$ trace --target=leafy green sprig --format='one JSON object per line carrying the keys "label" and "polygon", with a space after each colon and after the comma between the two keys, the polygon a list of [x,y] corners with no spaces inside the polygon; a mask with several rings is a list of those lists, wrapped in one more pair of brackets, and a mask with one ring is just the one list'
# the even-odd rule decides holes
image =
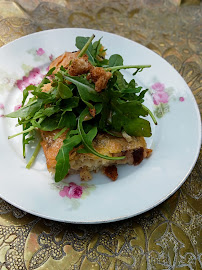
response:
{"label": "leafy green sprig", "polygon": [[[157,124],[155,117],[152,113],[143,103],[145,94],[148,90],[138,86],[134,78],[129,82],[126,81],[120,71],[121,69],[136,68],[135,74],[150,66],[148,65],[144,66],[136,65],[124,66],[122,57],[116,53],[108,59],[103,58],[103,47],[101,43],[101,39],[92,43],[94,36],[90,38],[86,37],[76,37],[76,45],[80,52],[79,57],[86,53],[91,64],[98,67],[102,67],[107,71],[112,71],[112,76],[108,83],[107,88],[100,93],[96,93],[94,83],[88,80],[86,74],[79,76],[70,76],[67,70],[61,67],[59,72],[53,75],[54,67],[49,71],[38,86],[30,85],[23,92],[22,108],[5,116],[18,119],[18,125],[22,125],[23,131],[8,137],[10,139],[23,133],[23,155],[25,158],[25,145],[34,140],[33,131],[38,129],[46,131],[60,130],[53,139],[55,140],[65,132],[68,133],[56,158],[57,163],[56,165],[55,182],[61,181],[67,174],[70,168],[69,156],[70,150],[77,149],[77,153],[90,153],[104,159],[113,160],[125,159],[125,157],[112,157],[103,155],[97,152],[93,146],[93,141],[98,133],[106,132],[114,136],[120,137],[120,134],[124,131],[131,136],[138,136],[151,137],[151,131],[150,122],[143,118],[150,115],[155,124]],[[26,168],[30,168],[40,149],[40,142],[39,142]],[[51,83],[51,88],[49,92],[43,92],[42,89],[46,83]],[[90,109],[95,111],[94,118],[90,113]],[[26,104],[30,92],[31,97]],[[52,74],[52,80],[49,79]]]}

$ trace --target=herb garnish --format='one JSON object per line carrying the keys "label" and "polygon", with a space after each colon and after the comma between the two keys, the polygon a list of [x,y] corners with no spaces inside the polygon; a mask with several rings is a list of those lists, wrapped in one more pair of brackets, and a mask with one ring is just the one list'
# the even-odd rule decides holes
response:
{"label": "herb garnish", "polygon": [[[95,67],[101,67],[112,73],[112,77],[108,82],[107,87],[101,92],[96,92],[94,83],[88,80],[86,74],[78,76],[70,76],[67,69],[61,67],[57,73],[53,75],[54,68],[48,71],[41,83],[37,86],[31,85],[24,89],[23,94],[22,106],[19,110],[6,115],[6,117],[14,118],[18,118],[18,125],[22,125],[24,131],[8,137],[10,139],[23,133],[23,155],[25,158],[25,145],[35,139],[33,131],[40,129],[44,131],[51,131],[59,129],[59,132],[54,136],[55,141],[62,133],[67,132],[66,138],[56,157],[57,162],[56,166],[55,181],[59,182],[66,176],[70,168],[69,159],[69,152],[73,149],[77,149],[77,153],[91,153],[103,159],[118,160],[126,157],[115,157],[105,156],[97,152],[93,147],[93,140],[99,132],[105,132],[115,136],[120,137],[121,132],[125,132],[131,136],[136,136],[151,137],[151,131],[150,122],[143,118],[150,115],[155,124],[157,124],[155,117],[149,109],[142,104],[144,100],[144,96],[148,90],[138,86],[134,79],[127,83],[120,71],[121,69],[136,68],[134,75],[151,65],[140,66],[142,65],[123,66],[123,58],[117,54],[112,55],[109,59],[105,59],[105,51],[101,43],[101,39],[92,43],[94,36],[90,37],[76,37],[76,45],[80,52],[78,58],[87,53],[89,62]],[[39,142],[26,168],[30,168],[40,149],[40,142]],[[51,83],[51,88],[49,92],[43,92],[42,89],[46,83]],[[27,97],[32,96],[26,104]],[[49,79],[52,75],[52,80]],[[92,115],[91,111],[95,112]]]}

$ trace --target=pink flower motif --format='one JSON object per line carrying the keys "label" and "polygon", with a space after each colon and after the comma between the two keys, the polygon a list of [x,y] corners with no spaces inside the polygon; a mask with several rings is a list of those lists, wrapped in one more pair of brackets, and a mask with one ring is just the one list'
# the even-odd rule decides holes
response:
{"label": "pink flower motif", "polygon": [[3,115],[3,113],[1,116],[0,114],[0,118],[5,116]]}
{"label": "pink flower motif", "polygon": [[36,50],[37,55],[40,56],[44,54],[45,52],[42,48],[38,48],[40,49]]}
{"label": "pink flower motif", "polygon": [[152,94],[153,98],[153,101],[155,105],[158,105],[160,103],[168,103],[169,97],[168,93],[166,92],[165,91],[165,85],[159,82],[154,83],[151,87],[154,91],[153,96]]}
{"label": "pink flower motif", "polygon": [[169,96],[166,92],[160,91],[153,94],[153,101],[155,105],[158,105],[160,103],[168,103],[169,97]]}
{"label": "pink flower motif", "polygon": [[15,111],[19,110],[22,106],[23,105],[19,104],[14,107],[14,111]]}
{"label": "pink flower motif", "polygon": [[153,90],[158,91],[164,91],[165,87],[165,85],[159,82],[156,83],[151,86],[151,87]]}
{"label": "pink flower motif", "polygon": [[52,53],[49,57],[50,61],[53,61],[53,56]]}
{"label": "pink flower motif", "polygon": [[1,102],[0,105],[0,109],[4,109],[4,106]]}
{"label": "pink flower motif", "polygon": [[49,65],[46,69],[47,73],[49,70]]}
{"label": "pink flower motif", "polygon": [[22,80],[17,80],[16,83],[17,87],[21,90],[23,91],[26,87],[32,84],[33,85],[38,85],[41,81],[43,77],[44,76],[40,73],[40,69],[38,68],[34,68],[28,73],[30,74],[26,77],[27,76],[23,76]]}
{"label": "pink flower motif", "polygon": [[184,97],[180,97],[179,100],[179,101],[183,102],[185,100]]}
{"label": "pink flower motif", "polygon": [[71,199],[71,198],[75,198],[76,199],[81,198],[81,195],[82,197],[84,187],[78,185],[72,182],[68,184],[70,185],[68,186],[64,186],[62,190],[59,193],[60,196],[63,197],[67,196],[67,197]]}

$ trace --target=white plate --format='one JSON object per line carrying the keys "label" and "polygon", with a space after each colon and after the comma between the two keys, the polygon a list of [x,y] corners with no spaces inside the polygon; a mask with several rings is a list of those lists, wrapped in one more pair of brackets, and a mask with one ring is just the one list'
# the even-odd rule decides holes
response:
{"label": "white plate", "polygon": [[[19,208],[35,215],[59,221],[78,223],[95,223],[115,221],[138,215],[152,208],[165,200],[181,186],[191,171],[197,159],[201,142],[200,116],[196,102],[188,86],[175,69],[159,56],[143,46],[125,38],[112,34],[95,30],[73,28],[75,29],[62,29],[50,30],[29,35],[21,38],[5,46],[0,49],[0,108],[0,114],[5,114],[12,111],[22,98],[22,93],[19,89],[33,81],[37,83],[42,76],[36,72],[45,73],[51,58],[59,55],[65,51],[76,51],[75,40],[76,36],[90,36],[94,33],[97,39],[103,37],[102,42],[107,49],[107,56],[117,53],[123,56],[125,64],[152,64],[151,68],[139,73],[136,77],[140,84],[150,89],[146,97],[146,105],[157,114],[158,126],[152,125],[153,135],[147,142],[149,147],[153,148],[153,153],[151,157],[145,160],[137,167],[127,165],[118,167],[119,177],[114,183],[101,174],[95,174],[93,180],[82,186],[78,176],[72,176],[66,180],[56,185],[51,175],[47,172],[45,160],[42,150],[33,168],[29,170],[25,169],[26,163],[34,149],[28,151],[27,160],[23,160],[22,153],[21,136],[8,141],[7,137],[17,132],[18,128],[14,127],[16,120],[0,117],[0,197]],[[134,70],[128,70],[124,72],[128,80]],[[70,181],[76,183],[69,185]]]}

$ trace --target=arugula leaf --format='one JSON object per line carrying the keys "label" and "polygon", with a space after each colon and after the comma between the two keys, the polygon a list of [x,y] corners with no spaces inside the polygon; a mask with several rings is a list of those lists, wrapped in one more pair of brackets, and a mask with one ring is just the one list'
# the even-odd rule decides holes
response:
{"label": "arugula leaf", "polygon": [[32,91],[32,93],[35,97],[36,96],[41,99],[46,99],[51,97],[51,94],[49,93],[36,91]]}
{"label": "arugula leaf", "polygon": [[35,113],[41,108],[42,104],[43,103],[41,99],[36,99],[38,100],[34,100],[32,103],[28,104],[16,111],[6,115],[6,117],[15,118],[25,118],[29,117],[29,118],[34,116]]}
{"label": "arugula leaf", "polygon": [[109,59],[109,65],[108,63],[109,67],[119,66],[122,66],[123,64],[123,59],[120,55],[116,54],[112,55]]}
{"label": "arugula leaf", "polygon": [[64,78],[69,81],[76,85],[80,96],[83,102],[87,104],[88,107],[93,108],[93,107],[94,106],[87,101],[102,102],[101,97],[95,90],[93,84],[89,83],[89,82],[86,78],[75,76],[65,75]]}
{"label": "arugula leaf", "polygon": [[56,78],[57,76],[57,80],[60,82],[63,82],[63,74],[61,72],[57,72],[55,75]]}
{"label": "arugula leaf", "polygon": [[92,45],[93,49],[92,47],[93,51],[92,49],[92,54],[95,60],[96,58],[99,54],[100,52],[101,47],[102,49],[101,39],[101,37],[99,40],[94,42]]}
{"label": "arugula leaf", "polygon": [[123,127],[126,133],[130,134],[129,135],[138,137],[139,136],[150,137],[152,135],[151,130],[151,129],[149,121],[146,120],[141,118],[135,117],[137,118],[130,119],[124,122]]}
{"label": "arugula leaf", "polygon": [[[76,38],[76,46],[79,50],[83,50],[82,49],[88,41],[90,37],[83,37],[79,36],[77,37]],[[89,61],[93,64],[94,62],[94,58],[92,54],[92,52],[93,48],[92,43],[90,43],[87,50],[86,49],[86,53],[88,56]]]}
{"label": "arugula leaf", "polygon": [[67,99],[61,101],[60,106],[63,111],[72,111],[72,109],[78,107],[79,101],[79,97],[74,96],[74,97]]}
{"label": "arugula leaf", "polygon": [[53,140],[55,140],[61,136],[61,135],[69,128],[65,127],[59,131],[54,137]]}
{"label": "arugula leaf", "polygon": [[55,114],[50,117],[46,117],[41,123],[39,127],[41,130],[46,131],[52,131],[57,129],[58,128],[58,124],[61,118],[61,115],[59,114]]}
{"label": "arugula leaf", "polygon": [[151,135],[151,130],[150,123],[146,120],[138,117],[141,116],[146,116],[149,114],[148,113],[139,101],[122,102],[118,102],[114,99],[111,103],[114,109],[114,113],[112,116],[112,126],[115,130],[120,132],[122,128],[130,135],[133,136],[139,136],[150,137]]}
{"label": "arugula leaf", "polygon": [[[82,142],[84,145],[86,149],[88,149],[89,152],[95,155],[104,159],[111,160],[120,160],[125,158],[125,156],[119,157],[111,157],[103,155],[99,153],[94,149],[90,140],[87,135],[84,131],[83,128],[82,123],[85,117],[89,113],[87,107],[81,114],[78,120],[78,130],[81,137]],[[96,130],[93,130],[93,134],[95,131]]]}
{"label": "arugula leaf", "polygon": [[137,97],[137,100],[141,102],[142,104],[144,101],[144,97],[148,90],[149,89],[144,89],[146,90],[141,91],[140,95]]}
{"label": "arugula leaf", "polygon": [[52,75],[52,74],[55,69],[55,67],[51,68],[47,73],[46,76],[48,76]]}
{"label": "arugula leaf", "polygon": [[42,86],[43,88],[44,84],[46,84],[50,83],[50,80],[48,78],[44,77],[40,84],[37,86],[36,91],[42,91]]}
{"label": "arugula leaf", "polygon": [[73,96],[72,92],[68,86],[61,82],[59,82],[58,85],[58,92],[61,98],[63,99],[67,99]]}
{"label": "arugula leaf", "polygon": [[60,107],[58,106],[50,106],[52,107],[42,108],[38,111],[37,111],[33,117],[34,120],[40,118],[44,116],[48,116],[49,117],[54,114],[60,111]]}
{"label": "arugula leaf", "polygon": [[63,144],[58,153],[56,159],[57,162],[56,167],[55,178],[55,182],[58,182],[62,180],[67,175],[70,168],[69,159],[69,152],[74,148],[80,144],[81,140],[81,136],[79,135],[75,135],[65,140],[64,139]]}
{"label": "arugula leaf", "polygon": [[121,92],[122,90],[127,88],[128,84],[124,78],[123,74],[119,71],[115,71],[113,74],[113,77],[116,76],[116,86]]}
{"label": "arugula leaf", "polygon": [[30,89],[31,90],[35,90],[36,88],[36,86],[32,85],[30,85],[26,87],[23,91],[23,95],[22,106],[24,106],[26,100],[29,94]]}
{"label": "arugula leaf", "polygon": [[[92,127],[94,128],[91,128],[89,132],[87,134],[86,138],[88,142],[88,144],[92,144],[93,139],[96,137],[97,133],[98,132],[97,127]],[[89,149],[87,149],[84,145],[84,148],[79,149],[78,148],[77,153],[84,153],[82,154],[86,153],[90,153]]]}
{"label": "arugula leaf", "polygon": [[[24,159],[26,156],[25,149],[25,145],[28,144],[29,144],[29,142],[35,139],[34,136],[32,136],[28,138],[25,137],[30,133],[28,132],[26,133],[25,134],[24,132],[22,141],[23,147],[23,155]],[[23,126],[23,131],[29,128],[30,128],[31,124],[29,123],[21,125]]]}
{"label": "arugula leaf", "polygon": [[64,112],[62,115],[58,124],[58,128],[61,129],[65,127],[72,129],[76,127],[76,117],[74,113],[72,112]]}

